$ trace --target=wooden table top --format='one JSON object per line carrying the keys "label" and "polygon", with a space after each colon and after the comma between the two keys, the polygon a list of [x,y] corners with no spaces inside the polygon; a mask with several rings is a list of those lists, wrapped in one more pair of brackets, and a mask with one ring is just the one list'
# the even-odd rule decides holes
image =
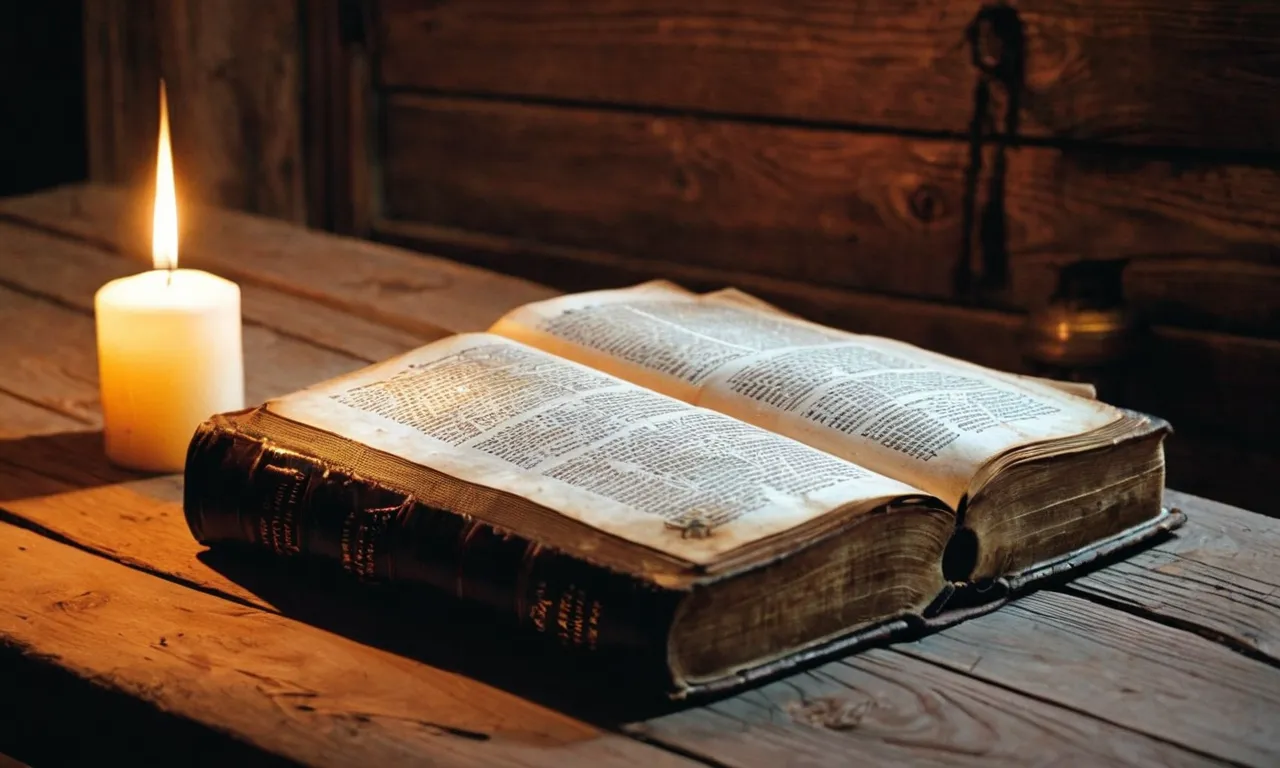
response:
{"label": "wooden table top", "polygon": [[[0,728],[0,750],[35,763],[117,755],[170,762],[352,764],[668,765],[1025,764],[1280,765],[1280,521],[1172,491],[1167,500],[1188,512],[1189,525],[1150,550],[937,634],[839,659],[720,700],[647,713],[506,681],[481,660],[461,661],[458,635],[442,625],[439,637],[396,638],[394,617],[362,618],[360,635],[317,619],[316,601],[269,580],[245,578],[195,543],[182,520],[180,476],[141,476],[110,467],[101,453],[91,297],[104,281],[143,269],[120,234],[129,218],[122,195],[102,188],[74,187],[0,202]],[[244,215],[204,210],[195,215],[183,245],[182,263],[220,273],[242,284],[248,400],[253,403],[356,368],[451,333],[483,328],[506,309],[553,293],[541,286],[405,251],[311,232]]]}

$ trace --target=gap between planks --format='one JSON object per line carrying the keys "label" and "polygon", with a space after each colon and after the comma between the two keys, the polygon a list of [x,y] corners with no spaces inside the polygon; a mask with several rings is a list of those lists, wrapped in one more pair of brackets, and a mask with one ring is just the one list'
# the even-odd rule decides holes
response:
{"label": "gap between planks", "polygon": [[[526,303],[555,296],[557,292],[536,283],[425,254],[409,252],[366,241],[308,230],[294,225],[237,212],[196,206],[189,208],[183,263],[212,270],[225,276],[360,319],[363,323],[375,323],[427,341],[453,333],[484,330],[508,310]],[[0,201],[0,219],[124,257],[144,247],[129,225],[144,226],[135,209],[137,203],[126,190],[96,185],[73,185]]]}
{"label": "gap between planks", "polygon": [[[948,142],[970,146],[974,140],[969,133],[943,129],[903,127],[880,123],[779,116],[747,112],[729,112],[693,107],[670,107],[658,104],[602,101],[543,95],[428,87],[391,86],[380,89],[386,97],[445,99],[482,104],[512,105],[571,111],[586,110],[628,116],[689,119],[710,123],[740,124],[818,132],[838,132],[847,134]],[[1280,150],[1210,147],[1169,144],[1123,144],[1064,136],[1010,135],[998,128],[981,136],[980,144],[986,148],[1012,141],[1018,147],[1081,152],[1129,159],[1228,164],[1271,169],[1280,157]]]}
{"label": "gap between planks", "polygon": [[1099,606],[1164,626],[1194,634],[1252,660],[1280,670],[1280,660],[1254,647],[1227,633],[1194,622],[1163,614],[1119,600],[1108,598],[1098,593],[1076,587],[1069,583],[1059,586],[1050,587],[1046,590],[1082,599]]}
{"label": "gap between planks", "polygon": [[[380,361],[378,359],[344,347],[324,343],[316,339],[280,326],[274,325],[245,316],[242,311],[242,323],[247,326],[263,328],[281,336],[320,349],[371,363]],[[0,287],[22,294],[34,299],[45,301],[61,308],[91,317],[95,316],[94,308],[64,298],[48,291],[37,289],[0,276]],[[82,244],[93,245],[71,235],[61,238]],[[114,255],[112,251],[103,251]],[[0,213],[0,219],[5,218]]]}

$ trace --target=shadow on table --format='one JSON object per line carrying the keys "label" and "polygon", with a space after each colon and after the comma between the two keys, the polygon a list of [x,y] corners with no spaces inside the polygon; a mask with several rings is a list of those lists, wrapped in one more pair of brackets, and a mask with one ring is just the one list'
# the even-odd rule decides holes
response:
{"label": "shadow on table", "polygon": [[98,429],[31,436],[0,441],[0,502],[11,501],[54,493],[98,487],[145,478],[152,476],[116,467],[107,460],[103,448],[102,432]]}
{"label": "shadow on table", "polygon": [[496,618],[492,613],[441,594],[420,589],[366,586],[321,566],[300,561],[283,561],[248,550],[228,548],[202,551],[198,556],[204,563],[263,599],[289,618],[480,681],[586,721],[605,727],[656,716],[681,708],[679,703],[669,701],[652,667],[631,658],[570,655],[539,636]]}

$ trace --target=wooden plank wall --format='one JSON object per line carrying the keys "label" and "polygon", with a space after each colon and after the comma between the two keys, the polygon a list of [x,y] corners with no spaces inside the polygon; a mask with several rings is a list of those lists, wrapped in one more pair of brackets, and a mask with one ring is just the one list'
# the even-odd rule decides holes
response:
{"label": "wooden plank wall", "polygon": [[133,187],[140,201],[149,199],[157,142],[158,80],[164,76],[168,88],[176,173],[182,197],[301,222],[307,217],[304,177],[302,97],[303,59],[298,3],[290,0],[93,0],[84,4],[87,128],[91,180]]}
{"label": "wooden plank wall", "polygon": [[[1027,313],[1049,300],[1063,266],[1087,260],[1121,260],[1123,300],[1150,329],[1122,402],[1169,417],[1179,431],[1170,447],[1172,485],[1264,511],[1272,506],[1261,478],[1280,469],[1280,410],[1271,394],[1280,388],[1280,83],[1280,7],[1268,0],[1019,0],[1005,4],[978,0],[596,0],[424,0],[143,2],[148,12],[124,14],[122,2],[87,5],[91,126],[99,114],[94,177],[126,181],[133,136],[154,110],[150,84],[162,62],[130,61],[150,38],[181,86],[174,122],[180,172],[203,200],[422,249],[574,290],[668,276],[697,289],[733,284],[826,323],[892,336],[993,366],[1026,371],[1020,343]],[[983,111],[975,103],[981,62],[996,80]],[[975,145],[974,114],[989,116]]]}

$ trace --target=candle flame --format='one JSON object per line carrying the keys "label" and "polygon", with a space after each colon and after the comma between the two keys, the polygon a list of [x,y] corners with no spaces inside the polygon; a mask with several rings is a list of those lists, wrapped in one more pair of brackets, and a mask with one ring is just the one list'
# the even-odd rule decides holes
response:
{"label": "candle flame", "polygon": [[160,117],[155,197],[153,223],[153,264],[156,269],[176,269],[178,262],[178,229],[176,195],[166,93],[164,81],[160,82]]}

